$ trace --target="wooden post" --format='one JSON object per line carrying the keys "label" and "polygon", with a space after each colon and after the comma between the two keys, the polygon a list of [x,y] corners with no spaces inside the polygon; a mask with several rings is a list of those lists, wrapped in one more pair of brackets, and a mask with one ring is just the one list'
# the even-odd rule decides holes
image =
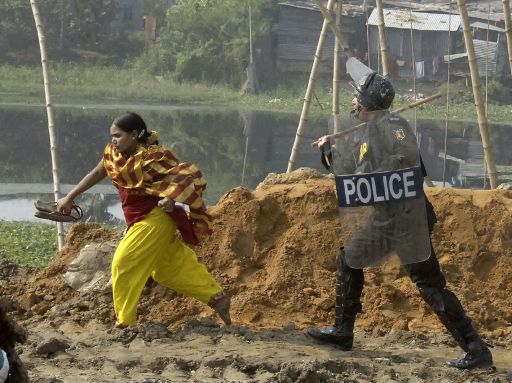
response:
{"label": "wooden post", "polygon": [[[332,105],[333,125],[335,134],[340,131],[339,120],[340,109],[339,108],[340,77],[339,59],[340,53],[340,48],[339,39],[335,36],[334,58],[333,67],[333,101]],[[342,8],[342,4],[343,0],[337,0],[336,15],[336,26],[338,30],[340,30],[341,22]]]}
{"label": "wooden post", "polygon": [[[288,163],[287,172],[291,172],[294,168],[296,158],[302,139],[304,128],[308,119],[311,100],[316,80],[317,71],[320,64],[322,54],[329,25],[329,21],[325,17],[316,50],[308,84],[305,95],[304,102],[295,139],[289,161]],[[328,0],[327,11],[332,12],[336,0]]]}
{"label": "wooden post", "polygon": [[488,132],[488,123],[484,105],[482,102],[481,91],[478,68],[475,54],[473,41],[470,28],[469,19],[465,3],[465,0],[457,0],[464,30],[464,36],[466,48],[468,56],[473,91],[475,103],[477,110],[478,122],[482,141],[486,164],[492,189],[497,188],[497,173]]}
{"label": "wooden post", "polygon": [[[50,82],[48,70],[46,50],[44,33],[37,5],[35,0],[30,1],[39,41],[44,87],[48,122],[48,126],[50,142],[50,147],[52,166],[54,193],[55,200],[60,199],[60,183],[58,171],[59,171],[58,160],[56,146],[56,142],[53,107],[51,101],[50,86]],[[57,222],[58,242],[59,251],[64,246],[65,240],[65,235],[63,225],[61,222]]]}
{"label": "wooden post", "polygon": [[383,11],[382,0],[376,0],[377,13],[378,17],[378,22],[377,24],[378,28],[380,48],[381,56],[381,60],[383,71],[383,76],[389,76],[388,63],[387,46],[386,42],[385,33],[385,27]]}
{"label": "wooden post", "polygon": [[371,68],[371,64],[370,45],[370,37],[368,21],[369,17],[368,12],[368,0],[364,0],[363,2],[363,6],[365,17],[366,26],[367,50],[367,66]]}
{"label": "wooden post", "polygon": [[512,76],[512,24],[510,12],[510,4],[509,0],[503,0],[503,5],[505,24],[505,30],[506,34],[508,51],[511,74]]}

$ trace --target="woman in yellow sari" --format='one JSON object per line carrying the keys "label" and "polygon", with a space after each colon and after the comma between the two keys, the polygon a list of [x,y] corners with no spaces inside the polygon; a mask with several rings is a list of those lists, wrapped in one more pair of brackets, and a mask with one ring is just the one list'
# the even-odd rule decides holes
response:
{"label": "woman in yellow sari", "polygon": [[[63,198],[58,201],[57,209],[66,214],[70,212],[76,197],[108,176],[118,190],[128,228],[115,253],[112,263],[112,283],[114,307],[117,319],[116,327],[135,326],[137,303],[148,278],[152,277],[155,281],[176,291],[195,298],[213,308],[226,324],[231,324],[229,311],[230,300],[203,264],[199,263],[195,252],[183,242],[194,245],[211,233],[212,221],[206,210],[202,195],[206,187],[206,182],[198,168],[190,163],[179,163],[177,157],[171,150],[159,145],[156,132],[149,132],[143,119],[135,113],[126,113],[116,118],[110,128],[111,141],[105,148],[102,160]],[[190,210],[188,218],[182,207],[174,204],[176,202],[187,205]],[[181,233],[181,239],[177,234],[178,228]]]}

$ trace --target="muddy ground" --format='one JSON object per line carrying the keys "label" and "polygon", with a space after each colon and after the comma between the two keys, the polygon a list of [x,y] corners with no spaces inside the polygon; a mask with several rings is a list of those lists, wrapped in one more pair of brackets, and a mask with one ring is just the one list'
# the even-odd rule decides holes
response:
{"label": "muddy ground", "polygon": [[86,245],[108,261],[120,234],[94,224],[77,224],[69,233],[68,244],[45,270],[28,270],[0,259],[0,302],[28,332],[28,342],[19,348],[32,380],[36,382],[425,382],[512,382],[512,192],[506,190],[484,191],[444,189],[429,189],[427,193],[435,207],[438,219],[433,236],[433,242],[450,287],[459,297],[485,340],[492,344],[496,370],[462,372],[444,367],[444,360],[458,356],[459,350],[427,306],[421,301],[415,287],[396,263],[391,262],[377,269],[366,270],[362,312],[358,318],[354,349],[349,352],[316,343],[303,334],[309,326],[330,324],[333,318],[336,249],[347,237],[351,222],[339,223],[333,181],[310,170],[300,170],[287,175],[272,174],[253,192],[240,188],[228,192],[210,211],[215,221],[215,234],[197,250],[200,257],[232,297],[233,326],[223,327],[207,306],[149,282],[139,303],[139,327],[122,330],[113,329],[112,297],[104,276],[96,277],[86,290],[78,292],[67,285],[63,276]]}

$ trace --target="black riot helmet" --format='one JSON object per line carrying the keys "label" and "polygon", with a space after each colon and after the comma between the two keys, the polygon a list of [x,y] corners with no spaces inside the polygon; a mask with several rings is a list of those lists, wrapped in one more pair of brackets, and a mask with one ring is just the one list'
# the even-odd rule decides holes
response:
{"label": "black riot helmet", "polygon": [[391,105],[395,96],[395,92],[392,84],[386,77],[382,76],[376,72],[374,72],[361,79],[362,85],[363,86],[353,85],[357,92],[357,99],[361,105],[370,110],[383,110],[388,109]]}
{"label": "black riot helmet", "polygon": [[357,92],[356,96],[359,103],[364,107],[370,110],[384,110],[389,108],[394,100],[395,92],[392,83],[385,77],[372,70],[353,57],[347,61],[347,71],[354,81],[351,84]]}

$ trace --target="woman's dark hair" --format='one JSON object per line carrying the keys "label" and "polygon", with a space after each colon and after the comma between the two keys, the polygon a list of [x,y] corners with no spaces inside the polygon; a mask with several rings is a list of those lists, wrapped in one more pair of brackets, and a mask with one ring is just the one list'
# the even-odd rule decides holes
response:
{"label": "woman's dark hair", "polygon": [[151,132],[149,132],[145,123],[141,116],[135,113],[131,112],[127,112],[119,116],[114,119],[113,124],[119,128],[127,133],[130,133],[135,130],[137,134],[139,141],[145,142],[149,136],[150,138]]}

